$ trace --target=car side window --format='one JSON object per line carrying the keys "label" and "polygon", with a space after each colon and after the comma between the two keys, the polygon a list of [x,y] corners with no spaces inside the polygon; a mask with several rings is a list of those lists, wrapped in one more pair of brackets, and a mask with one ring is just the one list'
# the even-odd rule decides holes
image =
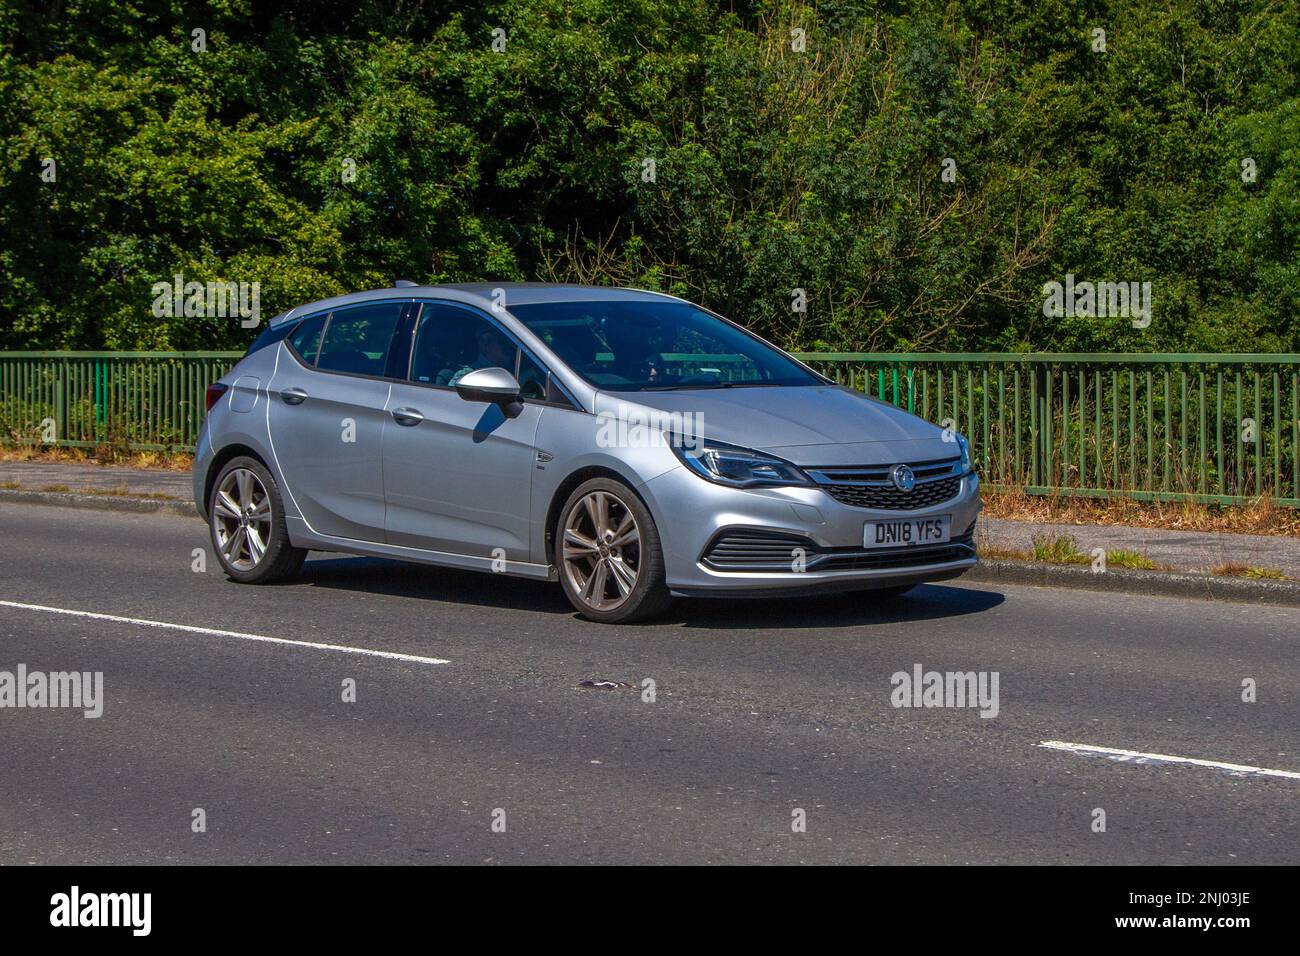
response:
{"label": "car side window", "polygon": [[426,304],[421,314],[414,341],[410,375],[411,381],[452,387],[470,371],[483,368],[502,367],[514,373],[517,360],[517,346],[488,319],[468,310],[443,304]]}
{"label": "car side window", "polygon": [[470,309],[442,303],[425,303],[416,331],[412,352],[410,378],[414,382],[449,387],[453,387],[469,372],[483,368],[500,367],[510,371],[520,383],[523,400],[571,404],[555,384],[547,369],[519,346],[512,338],[486,317]]}
{"label": "car side window", "polygon": [[288,338],[288,342],[293,350],[306,365],[314,365],[319,351],[319,343],[328,313],[320,313],[302,321]]}
{"label": "car side window", "polygon": [[395,330],[404,308],[403,302],[383,302],[332,312],[321,340],[317,368],[323,370],[378,377],[384,376],[389,352],[393,343]]}

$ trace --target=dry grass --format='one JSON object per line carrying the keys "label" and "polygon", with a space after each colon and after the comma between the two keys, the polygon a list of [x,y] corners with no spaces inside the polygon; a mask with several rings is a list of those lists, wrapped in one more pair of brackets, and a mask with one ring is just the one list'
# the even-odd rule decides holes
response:
{"label": "dry grass", "polygon": [[1300,509],[1278,508],[1267,498],[1246,506],[1224,506],[1161,502],[1140,502],[1129,499],[1094,500],[1068,497],[1031,496],[1017,491],[986,491],[984,495],[984,516],[1014,520],[1074,524],[1092,524],[1160,528],[1176,530],[1300,536]]}
{"label": "dry grass", "polygon": [[[165,493],[136,491],[125,485],[107,488],[91,486],[83,486],[74,493],[83,495],[166,501],[182,500],[174,495]],[[2,481],[0,485],[0,490],[35,491],[47,493],[69,494],[75,490],[67,484],[48,484],[35,488],[16,481]]]}
{"label": "dry grass", "polygon": [[80,489],[82,494],[107,496],[114,497],[145,497],[141,494],[135,494],[125,485],[109,488],[105,488],[90,486],[84,486]]}
{"label": "dry grass", "polygon": [[1032,556],[1026,551],[992,545],[979,545],[977,551],[980,558],[984,560],[1010,560],[1029,561]]}
{"label": "dry grass", "polygon": [[122,497],[138,499],[161,500],[179,500],[173,495],[163,493],[149,492],[149,493],[134,491],[126,486],[111,488],[101,488],[86,486],[79,490],[81,494],[114,497]]}
{"label": "dry grass", "polygon": [[28,446],[0,447],[0,462],[29,462],[91,464],[110,465],[178,472],[187,471],[191,468],[193,458],[190,454],[180,453],[148,452],[127,451],[109,446],[91,449],[69,448],[48,448]]}

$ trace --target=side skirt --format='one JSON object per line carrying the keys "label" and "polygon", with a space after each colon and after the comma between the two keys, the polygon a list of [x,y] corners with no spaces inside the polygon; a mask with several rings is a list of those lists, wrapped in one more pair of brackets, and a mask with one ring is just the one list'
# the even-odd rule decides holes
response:
{"label": "side skirt", "polygon": [[420,549],[384,543],[316,534],[309,530],[302,518],[286,517],[290,538],[294,546],[311,550],[344,553],[375,557],[382,557],[431,565],[558,582],[558,573],[554,566],[517,561],[505,561],[503,570],[494,572],[493,565],[496,559],[489,556],[478,556]]}

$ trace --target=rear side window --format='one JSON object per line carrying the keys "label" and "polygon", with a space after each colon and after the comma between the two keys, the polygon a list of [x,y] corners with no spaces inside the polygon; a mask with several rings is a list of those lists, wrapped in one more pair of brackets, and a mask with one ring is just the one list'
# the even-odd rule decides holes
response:
{"label": "rear side window", "polygon": [[316,366],[323,370],[370,376],[384,376],[397,325],[404,308],[403,302],[385,302],[334,312],[330,317],[321,340]]}
{"label": "rear side window", "polygon": [[295,327],[295,322],[287,321],[278,325],[266,327],[257,337],[245,353],[244,358],[266,347],[279,342]]}
{"label": "rear side window", "polygon": [[290,346],[307,365],[314,365],[318,354],[320,337],[325,324],[327,313],[322,313],[308,318],[299,324],[288,338]]}

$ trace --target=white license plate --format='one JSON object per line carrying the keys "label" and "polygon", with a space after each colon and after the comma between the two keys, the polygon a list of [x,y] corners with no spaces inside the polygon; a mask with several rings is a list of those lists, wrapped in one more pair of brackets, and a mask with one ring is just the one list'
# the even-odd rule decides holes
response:
{"label": "white license plate", "polygon": [[951,519],[950,514],[923,518],[894,519],[866,522],[864,528],[864,547],[869,549],[899,547],[943,543],[950,541]]}

